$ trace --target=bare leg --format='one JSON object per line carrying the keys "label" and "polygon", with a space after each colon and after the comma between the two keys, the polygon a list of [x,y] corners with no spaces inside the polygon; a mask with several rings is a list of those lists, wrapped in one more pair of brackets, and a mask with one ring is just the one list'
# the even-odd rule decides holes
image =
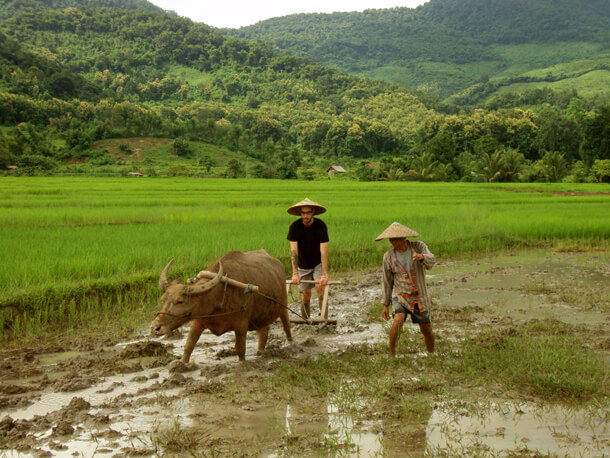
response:
{"label": "bare leg", "polygon": [[243,331],[235,330],[235,346],[236,352],[240,361],[245,361],[246,339],[247,331]]}
{"label": "bare leg", "polygon": [[268,338],[269,326],[266,326],[266,327],[259,329],[256,331],[258,335],[258,348],[257,353],[259,354],[263,352],[265,348],[266,344]]}
{"label": "bare leg", "polygon": [[[320,316],[322,312],[322,306],[324,291],[324,286],[317,284],[315,286],[318,298],[319,314]],[[317,281],[321,280],[318,278],[319,279],[314,279]]]}
{"label": "bare leg", "polygon": [[396,313],[390,331],[389,340],[390,338],[389,348],[389,352],[390,356],[395,357],[395,351],[397,342],[400,335],[401,329],[404,323],[406,315],[403,313]]}
{"label": "bare leg", "polygon": [[190,323],[190,329],[184,349],[182,360],[183,364],[188,364],[191,355],[199,339],[202,332],[205,328],[201,322],[197,320],[192,320]]}
{"label": "bare leg", "polygon": [[431,323],[419,323],[421,333],[423,334],[427,350],[430,353],[434,352],[434,346],[435,338],[434,334],[432,330]]}
{"label": "bare leg", "polygon": [[283,329],[287,337],[288,341],[292,341],[290,320],[286,309],[280,316],[280,319],[282,323]]}
{"label": "bare leg", "polygon": [[302,293],[303,300],[303,304],[301,308],[301,310],[303,317],[308,319],[310,316],[310,306],[311,294],[311,290],[303,290]]}

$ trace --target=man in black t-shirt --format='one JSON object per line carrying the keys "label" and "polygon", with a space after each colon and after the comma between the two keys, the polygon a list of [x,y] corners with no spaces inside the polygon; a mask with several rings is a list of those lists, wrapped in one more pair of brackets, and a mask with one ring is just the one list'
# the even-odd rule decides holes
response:
{"label": "man in black t-shirt", "polygon": [[310,318],[310,310],[311,290],[314,285],[299,283],[303,280],[311,280],[320,281],[315,286],[320,307],[325,286],[327,282],[328,262],[328,245],[329,239],[326,224],[318,218],[313,217],[323,213],[327,210],[322,206],[306,198],[306,199],[290,207],[287,213],[302,217],[293,222],[290,226],[287,238],[290,242],[292,273],[292,283],[299,284],[299,288],[302,292],[303,304],[301,311],[304,317]]}

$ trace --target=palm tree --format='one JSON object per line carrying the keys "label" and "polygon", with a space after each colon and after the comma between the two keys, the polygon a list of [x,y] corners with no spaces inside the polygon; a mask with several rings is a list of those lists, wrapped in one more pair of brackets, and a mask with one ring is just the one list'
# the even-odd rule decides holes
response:
{"label": "palm tree", "polygon": [[546,179],[550,182],[558,182],[568,173],[568,165],[563,154],[556,151],[552,151],[550,152],[546,152],[541,161],[541,170]]}
{"label": "palm tree", "polygon": [[481,161],[479,164],[478,171],[480,175],[484,178],[486,182],[499,182],[502,176],[503,162],[502,156],[500,150],[497,150],[493,153],[489,153],[485,152],[482,154]]}
{"label": "palm tree", "polygon": [[428,152],[424,152],[419,156],[413,159],[410,169],[406,175],[419,181],[429,181],[434,179],[435,177],[434,171],[438,161],[433,160],[432,154]]}
{"label": "palm tree", "polygon": [[452,175],[453,169],[453,168],[451,164],[439,164],[436,168],[434,174],[437,180],[442,181],[450,181]]}
{"label": "palm tree", "polygon": [[381,179],[384,181],[400,181],[402,180],[404,176],[404,172],[402,170],[395,168],[390,168],[390,169],[386,171],[383,178]]}
{"label": "palm tree", "polygon": [[523,168],[525,163],[525,159],[524,155],[520,153],[517,149],[509,148],[504,150],[502,156],[503,160],[502,175],[503,181],[510,182],[518,181],[520,173]]}

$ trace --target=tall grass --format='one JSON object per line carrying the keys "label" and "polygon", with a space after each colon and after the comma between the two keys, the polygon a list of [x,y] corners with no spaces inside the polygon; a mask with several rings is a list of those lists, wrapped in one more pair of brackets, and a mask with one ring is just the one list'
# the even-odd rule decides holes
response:
{"label": "tall grass", "polygon": [[[610,234],[610,187],[605,185],[485,185],[438,183],[363,183],[333,180],[309,182],[266,180],[240,180],[168,178],[23,178],[5,177],[0,180],[0,242],[6,259],[0,265],[0,305],[36,309],[50,306],[49,299],[72,298],[92,289],[104,291],[120,290],[133,285],[153,284],[168,259],[176,258],[171,275],[190,276],[229,250],[244,251],[263,248],[289,266],[287,230],[294,217],[287,214],[286,208],[305,197],[318,201],[329,209],[322,217],[329,227],[331,272],[377,266],[388,244],[373,239],[393,221],[400,221],[418,231],[434,253],[441,258],[529,245],[565,245],[576,248],[607,248]],[[601,191],[607,194],[587,195],[560,195],[554,191]]]}

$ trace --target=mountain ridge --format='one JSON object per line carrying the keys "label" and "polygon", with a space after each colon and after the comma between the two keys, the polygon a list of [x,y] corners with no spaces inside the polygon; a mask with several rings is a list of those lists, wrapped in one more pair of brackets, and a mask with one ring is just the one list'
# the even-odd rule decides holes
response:
{"label": "mountain ridge", "polygon": [[[319,63],[360,76],[378,78],[412,87],[435,85],[442,87],[439,93],[443,98],[454,95],[483,80],[506,75],[508,67],[521,64],[519,58],[507,57],[504,49],[525,45],[537,45],[542,56],[549,44],[561,42],[594,44],[595,50],[587,49],[582,57],[594,57],[610,53],[610,2],[599,0],[578,0],[571,2],[564,0],[514,0],[510,2],[495,0],[433,0],[416,8],[371,9],[361,13],[301,14],[271,19],[238,29],[223,29],[224,33],[244,39],[265,41],[282,51],[307,57]],[[569,55],[557,62],[561,49],[549,53],[548,58],[535,69],[573,60]],[[520,75],[516,70],[510,76]]]}

